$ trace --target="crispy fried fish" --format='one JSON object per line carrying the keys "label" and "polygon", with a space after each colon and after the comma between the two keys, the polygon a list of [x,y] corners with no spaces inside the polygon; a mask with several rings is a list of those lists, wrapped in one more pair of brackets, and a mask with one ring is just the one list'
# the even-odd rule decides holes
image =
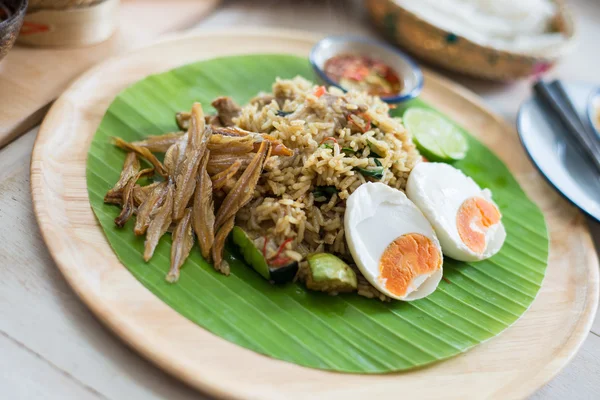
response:
{"label": "crispy fried fish", "polygon": [[106,193],[104,200],[107,203],[120,204],[122,196],[122,191],[133,176],[134,177],[139,172],[140,168],[140,163],[135,152],[129,152],[126,157],[123,166],[119,179],[115,185]]}
{"label": "crispy fried fish", "polygon": [[272,146],[272,155],[277,156],[289,156],[293,155],[293,151],[287,147],[279,140],[270,135],[247,131],[237,127],[215,127],[212,132],[216,135],[239,137],[244,137],[249,136],[253,138],[254,143],[252,151],[257,152],[260,147],[260,145],[264,140],[271,142]]}
{"label": "crispy fried fish", "polygon": [[178,175],[178,170],[182,165],[183,158],[185,157],[185,153],[187,146],[187,133],[175,143],[166,151],[164,159],[164,165],[167,172],[169,176],[174,177]]}
{"label": "crispy fried fish", "polygon": [[139,171],[135,176],[131,177],[122,191],[122,201],[121,199],[122,208],[120,214],[116,217],[114,221],[117,226],[121,228],[126,224],[129,219],[133,214],[134,210],[134,201],[133,190],[136,183],[142,176],[149,175],[153,173],[153,169],[150,168]]}
{"label": "crispy fried fish", "polygon": [[171,267],[169,272],[166,277],[166,280],[171,283],[175,283],[179,279],[180,269],[189,255],[194,243],[194,235],[192,229],[192,208],[188,206],[185,210],[182,218],[178,222],[172,234],[171,261]]}
{"label": "crispy fried fish", "polygon": [[254,138],[250,136],[226,136],[218,134],[213,134],[208,144],[208,148],[213,155],[223,154],[238,155],[249,153],[253,151],[254,147]]}
{"label": "crispy fried fish", "polygon": [[202,256],[208,261],[210,258],[210,251],[213,245],[214,239],[214,224],[215,220],[214,211],[213,192],[212,183],[206,168],[210,155],[209,151],[207,151],[200,166],[197,177],[197,180],[193,203],[192,222],[194,230],[196,234],[201,251]]}
{"label": "crispy fried fish", "polygon": [[250,163],[254,157],[254,153],[247,153],[249,154],[239,155],[240,156],[224,154],[220,155],[211,155],[206,168],[208,172],[211,176],[219,173],[224,171],[237,161],[241,162],[241,168],[243,169],[247,167]]}
{"label": "crispy fried fish", "polygon": [[138,208],[136,220],[134,228],[134,233],[137,235],[143,235],[148,228],[152,218],[158,211],[164,202],[168,193],[168,182],[164,181],[154,186],[153,190],[149,192],[144,200]]}
{"label": "crispy fried fish", "polygon": [[182,217],[185,209],[195,190],[197,169],[204,154],[212,132],[211,127],[205,125],[204,117],[201,105],[199,103],[195,103],[192,108],[192,116],[190,128],[188,132],[188,140],[184,158],[176,168],[176,175],[174,176],[175,186],[173,218],[176,222]]}
{"label": "crispy fried fish", "polygon": [[135,206],[138,207],[146,200],[149,195],[161,182],[154,182],[150,184],[143,186],[136,184],[133,189],[134,203]]}
{"label": "crispy fried fish", "polygon": [[179,128],[183,131],[187,131],[189,128],[191,116],[191,112],[182,111],[184,112],[177,112],[175,115],[176,122]]}
{"label": "crispy fried fish", "polygon": [[173,132],[155,136],[150,136],[144,140],[133,142],[130,144],[139,147],[143,147],[147,149],[152,152],[158,152],[163,153],[167,151],[172,145],[178,142],[185,133],[186,132],[181,131],[179,132]]}
{"label": "crispy fried fish", "polygon": [[225,242],[227,237],[233,228],[234,224],[235,216],[232,216],[218,229],[212,249],[213,267],[218,271],[225,275],[229,275],[230,271],[230,266],[222,257]]}
{"label": "crispy fried fish", "polygon": [[134,152],[138,155],[143,158],[151,164],[152,164],[156,172],[162,176],[167,177],[167,173],[165,168],[161,162],[146,148],[137,146],[127,142],[122,139],[118,137],[113,137],[113,141],[115,145],[127,151]]}
{"label": "crispy fried fish", "polygon": [[239,211],[252,197],[266,159],[268,158],[271,148],[271,142],[264,141],[248,167],[246,169],[238,180],[233,188],[225,198],[216,215],[215,228],[218,232],[219,228]]}
{"label": "crispy fried fish", "polygon": [[[135,184],[133,190],[133,202],[135,207],[139,206],[145,201],[149,194],[160,182],[155,182],[145,186],[138,185],[140,184]],[[107,194],[104,199],[104,202],[108,204],[122,205],[122,190],[109,195]],[[137,210],[134,210],[134,213],[137,213]]]}
{"label": "crispy fried fish", "polygon": [[242,164],[241,160],[237,160],[223,171],[214,175],[210,178],[212,182],[213,190],[218,190],[222,188],[227,182],[227,180],[233,178],[240,168]]}
{"label": "crispy fried fish", "polygon": [[[186,131],[189,129],[191,117],[191,112],[177,112],[175,118],[176,118],[176,122],[178,126],[182,131]],[[205,115],[205,123],[214,126],[219,127],[223,126],[220,119],[219,119],[218,115]]]}
{"label": "crispy fried fish", "polygon": [[165,200],[163,204],[151,220],[148,227],[145,241],[144,260],[147,262],[152,258],[154,251],[160,239],[169,228],[172,222],[173,206],[173,197],[174,189],[172,184],[167,184],[167,192]]}

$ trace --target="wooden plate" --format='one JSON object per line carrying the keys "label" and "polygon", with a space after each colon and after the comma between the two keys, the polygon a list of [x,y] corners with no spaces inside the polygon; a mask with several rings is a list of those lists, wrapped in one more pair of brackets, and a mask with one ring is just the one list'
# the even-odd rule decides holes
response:
{"label": "wooden plate", "polygon": [[513,398],[526,396],[552,378],[572,357],[588,333],[598,302],[598,261],[583,216],[547,186],[528,161],[512,128],[486,109],[475,95],[435,74],[426,71],[424,98],[459,122],[497,153],[507,164],[527,193],[544,210],[551,236],[550,261],[542,288],[532,306],[518,322],[497,337],[460,356],[408,373],[380,375],[350,375],[305,368],[269,358],[239,347],[204,330],[178,314],[143,287],[118,260],[108,243],[90,207],[86,186],[86,156],[91,139],[106,109],[120,90],[149,74],[160,72],[194,61],[225,55],[252,53],[289,53],[306,56],[317,38],[306,32],[262,30],[214,32],[177,37],[105,62],[83,75],[56,101],[43,123],[32,155],[31,182],[35,212],[44,238],[54,259],[71,286],[94,313],[129,344],[160,367],[197,388],[219,397],[274,399],[317,398],[357,398],[398,395],[425,398]]}

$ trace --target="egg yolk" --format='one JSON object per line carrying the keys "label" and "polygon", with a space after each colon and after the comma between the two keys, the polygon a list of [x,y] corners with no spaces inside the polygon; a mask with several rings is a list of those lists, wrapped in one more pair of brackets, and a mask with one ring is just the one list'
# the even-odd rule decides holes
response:
{"label": "egg yolk", "polygon": [[411,233],[403,235],[395,239],[385,250],[380,260],[379,266],[380,274],[380,280],[389,291],[397,296],[404,296],[411,284],[414,278],[424,274],[428,275],[440,268],[442,261],[439,249],[435,245],[432,240],[425,236],[420,234]]}
{"label": "egg yolk", "polygon": [[457,226],[460,238],[468,248],[477,253],[483,253],[486,247],[486,239],[485,232],[492,226],[498,223],[501,217],[500,213],[496,206],[480,197],[471,197],[464,201],[457,213]]}

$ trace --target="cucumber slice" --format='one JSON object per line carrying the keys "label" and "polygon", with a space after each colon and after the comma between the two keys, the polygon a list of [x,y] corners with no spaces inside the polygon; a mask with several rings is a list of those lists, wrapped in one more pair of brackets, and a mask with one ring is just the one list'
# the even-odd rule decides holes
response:
{"label": "cucumber slice", "polygon": [[355,272],[343,261],[332,254],[326,253],[318,253],[307,256],[307,260],[309,265],[309,270],[306,279],[306,287],[312,290],[328,292],[349,292],[357,289],[357,278]]}
{"label": "cucumber slice", "polygon": [[237,226],[235,226],[232,231],[233,242],[237,245],[245,261],[265,279],[270,280],[270,273],[268,265],[263,255],[243,229]]}
{"label": "cucumber slice", "polygon": [[252,240],[242,228],[235,226],[232,231],[232,238],[235,245],[237,245],[245,261],[257,272],[267,280],[273,283],[286,283],[292,281],[298,272],[299,265],[297,261],[291,260],[284,265],[275,266],[269,265],[260,249],[257,248]]}

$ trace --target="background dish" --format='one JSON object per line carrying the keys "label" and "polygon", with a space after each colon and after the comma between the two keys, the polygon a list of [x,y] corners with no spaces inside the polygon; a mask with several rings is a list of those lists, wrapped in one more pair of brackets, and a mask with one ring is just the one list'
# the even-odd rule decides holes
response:
{"label": "background dish", "polygon": [[533,56],[495,49],[490,47],[480,45],[429,23],[399,5],[393,0],[365,0],[365,4],[375,25],[391,40],[414,55],[430,63],[452,70],[481,78],[496,80],[508,80],[521,78],[547,70],[561,57],[565,54],[575,35],[574,23],[568,10],[562,0],[557,1],[560,7],[559,17],[556,22],[557,28],[567,36],[566,42],[544,52],[544,56]]}
{"label": "background dish", "polygon": [[396,96],[382,97],[383,100],[389,103],[395,103],[409,100],[418,96],[423,88],[423,77],[420,67],[409,57],[396,48],[381,42],[365,38],[346,36],[330,36],[319,41],[312,49],[309,56],[310,61],[318,77],[328,85],[332,85],[344,90],[339,84],[328,77],[324,71],[325,62],[336,55],[345,54],[357,54],[370,57],[383,62],[394,69],[403,83],[401,92]]}
{"label": "background dish", "polygon": [[[539,183],[527,160],[518,150],[518,143],[512,129],[485,109],[474,95],[432,74],[425,75],[428,82],[423,96],[475,134],[486,132],[480,138],[489,146],[493,145],[501,158],[511,161],[511,168],[528,192],[544,209],[557,251],[551,254],[548,272],[541,291],[528,313],[504,334],[464,355],[408,374],[373,376],[334,374],[299,367],[269,359],[216,338],[180,316],[151,294],[122,267],[100,231],[89,207],[84,176],[87,147],[105,109],[120,90],[143,77],[203,58],[248,52],[291,52],[305,56],[317,39],[304,32],[268,31],[246,31],[241,33],[221,32],[182,37],[146,48],[108,62],[89,72],[56,102],[40,132],[32,159],[32,185],[36,215],[46,241],[58,265],[78,294],[99,317],[136,349],[165,369],[196,387],[222,397],[303,398],[312,395],[317,386],[323,397],[336,395],[348,398],[363,398],[366,393],[381,395],[399,391],[409,395],[433,397],[451,393],[457,398],[473,396],[524,397],[548,380],[568,361],[587,334],[597,303],[598,287],[597,262],[588,232],[578,214]],[[255,380],[255,370],[262,370],[269,380]],[[432,376],[444,385],[428,385]],[[539,330],[551,330],[553,334],[540,337]]]}
{"label": "background dish", "polygon": [[[517,125],[521,141],[529,156],[540,172],[555,188],[558,192],[593,218],[600,222],[600,177],[591,163],[586,158],[581,156],[571,143],[567,133],[562,127],[558,121],[548,120],[543,111],[544,104],[536,97],[532,97],[522,105],[517,120]],[[591,93],[596,90],[595,86],[584,83],[571,83],[565,82],[564,86],[583,122],[587,125],[587,106]]]}

